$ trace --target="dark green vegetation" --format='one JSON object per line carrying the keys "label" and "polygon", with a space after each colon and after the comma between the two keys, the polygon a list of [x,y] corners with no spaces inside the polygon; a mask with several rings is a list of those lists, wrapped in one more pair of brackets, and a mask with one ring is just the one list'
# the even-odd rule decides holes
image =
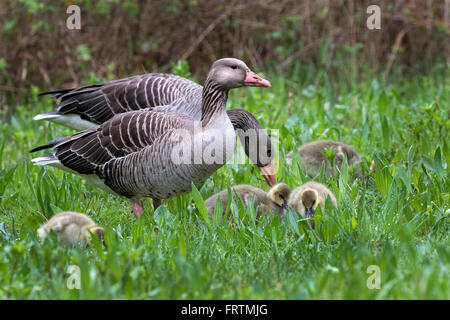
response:
{"label": "dark green vegetation", "polygon": [[[84,84],[90,76],[119,78],[146,71],[169,71],[171,61],[187,60],[196,76],[205,76],[212,62],[221,57],[237,57],[243,59],[257,71],[273,62],[278,72],[284,75],[297,65],[310,66],[316,70],[326,68],[328,74],[334,76],[348,72],[355,76],[362,75],[361,65],[368,64],[385,75],[409,72],[424,73],[438,61],[447,61],[450,50],[449,5],[447,1],[385,0],[265,0],[253,1],[231,0],[162,0],[154,1],[132,0],[78,0],[74,3],[63,0],[1,0],[0,5],[0,88],[6,96],[5,102],[0,95],[0,108],[11,114],[19,103],[27,99],[28,88],[34,84],[44,90],[64,87],[74,83]],[[66,26],[68,4],[77,4],[80,8],[81,30],[69,30]],[[368,30],[366,22],[370,15],[366,10],[373,5],[379,5],[381,15],[381,30]]]}
{"label": "dark green vegetation", "polygon": [[[442,66],[430,71],[429,75],[393,78],[387,83],[368,74],[366,82],[329,80],[326,72],[303,72],[292,70],[293,76],[268,75],[273,87],[268,89],[239,89],[232,93],[228,106],[245,108],[255,114],[264,128],[279,129],[279,170],[276,177],[294,187],[306,181],[295,159],[293,167],[285,166],[284,154],[304,143],[319,139],[334,139],[348,143],[364,156],[363,175],[370,177],[360,181],[352,178],[353,168],[344,167],[341,174],[329,179],[319,176],[315,179],[324,183],[336,194],[339,208],[317,217],[318,227],[314,232],[291,211],[284,220],[266,218],[255,225],[253,209],[243,210],[238,206],[232,208],[235,219],[222,221],[219,217],[207,218],[195,204],[232,184],[247,183],[269,189],[253,165],[225,166],[212,176],[199,191],[169,200],[154,213],[148,199],[143,217],[136,222],[128,199],[109,195],[87,184],[79,178],[56,169],[32,167],[28,149],[72,132],[59,126],[31,120],[35,114],[51,110],[52,101],[35,97],[39,91],[36,87],[30,93],[31,103],[17,106],[17,113],[0,126],[0,299],[109,299],[113,298],[180,299],[305,299],[401,299],[450,299],[449,180],[449,107],[450,85],[447,66]],[[62,210],[85,212],[106,229],[106,251],[98,243],[92,248],[65,248],[58,245],[54,237],[42,244],[36,239],[36,229],[45,219]],[[81,270],[81,290],[69,290],[66,285],[69,265],[78,265]],[[381,290],[369,290],[366,285],[369,265],[378,265],[381,271]],[[377,173],[369,173],[371,159],[376,163]]]}

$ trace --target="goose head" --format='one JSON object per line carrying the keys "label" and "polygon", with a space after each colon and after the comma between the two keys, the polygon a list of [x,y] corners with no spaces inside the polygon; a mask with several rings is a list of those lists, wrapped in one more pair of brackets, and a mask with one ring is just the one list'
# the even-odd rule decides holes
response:
{"label": "goose head", "polygon": [[272,164],[273,155],[273,151],[271,139],[268,133],[262,129],[257,119],[249,112],[243,109],[238,108],[227,110],[227,113],[244,148],[246,154],[253,164],[256,164],[259,168],[266,182],[271,186],[275,185],[276,181]]}
{"label": "goose head", "polygon": [[288,208],[288,204],[289,198],[291,191],[290,187],[287,184],[283,183],[279,183],[275,185],[267,192],[267,197],[270,201],[274,203],[280,207],[287,210]]}
{"label": "goose head", "polygon": [[[258,130],[257,135],[257,152],[256,159],[253,159],[251,155],[249,155],[250,159],[256,163],[259,168],[262,175],[266,181],[270,186],[274,186],[276,184],[276,180],[274,174],[274,169],[272,163],[273,156],[272,145],[271,140],[268,134],[263,130]],[[250,148],[249,145],[246,145],[245,148],[246,152]]]}
{"label": "goose head", "polygon": [[262,175],[270,187],[276,185],[276,180],[274,175],[274,171],[272,163],[273,156],[272,145],[271,140],[268,134],[263,130],[256,130],[256,138],[253,142],[251,137],[248,135],[244,137],[244,149],[246,153],[250,160],[258,166]]}
{"label": "goose head", "polygon": [[236,88],[244,86],[271,87],[271,83],[267,80],[263,79],[250,70],[246,64],[242,61],[238,59],[232,58],[223,58],[215,61],[210,70],[207,78],[213,81],[217,84],[223,88],[227,89]]}

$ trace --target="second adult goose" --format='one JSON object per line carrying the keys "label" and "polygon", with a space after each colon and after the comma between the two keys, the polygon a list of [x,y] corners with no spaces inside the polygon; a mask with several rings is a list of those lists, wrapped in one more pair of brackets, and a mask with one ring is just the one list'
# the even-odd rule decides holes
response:
{"label": "second adult goose", "polygon": [[140,199],[145,196],[157,199],[174,197],[190,191],[192,183],[199,186],[215,171],[222,166],[232,155],[235,143],[235,132],[225,109],[229,89],[245,86],[269,87],[270,82],[259,77],[248,68],[245,63],[237,59],[225,58],[215,62],[209,71],[202,94],[202,114],[200,124],[189,117],[174,113],[143,110],[127,112],[115,116],[101,125],[81,132],[69,137],[57,139],[44,146],[34,148],[32,152],[49,148],[56,148],[53,153],[31,160],[37,165],[49,165],[80,174],[90,182],[110,192],[131,198],[136,218],[142,214],[143,209]]}
{"label": "second adult goose", "polygon": [[[60,101],[55,111],[36,115],[34,120],[46,120],[60,124],[79,131],[84,130],[105,122],[117,114],[135,110],[146,109],[184,114],[195,120],[201,120],[203,86],[185,78],[171,74],[157,73],[149,73],[111,81],[104,84],[86,86],[78,88],[45,92],[39,95],[51,94]],[[248,111],[241,109],[226,110],[230,120],[239,137],[247,155],[253,163],[257,164],[264,178],[270,186],[276,183],[273,173],[272,162],[272,146],[270,138],[260,125],[256,118]],[[250,132],[254,130],[255,141],[250,144],[245,142],[241,132]],[[260,146],[257,153],[250,150],[253,145]]]}

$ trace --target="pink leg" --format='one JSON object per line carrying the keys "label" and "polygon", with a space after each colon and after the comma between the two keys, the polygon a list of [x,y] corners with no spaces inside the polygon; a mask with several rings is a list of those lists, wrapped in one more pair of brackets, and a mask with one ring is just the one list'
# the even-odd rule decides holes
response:
{"label": "pink leg", "polygon": [[159,206],[160,206],[162,202],[161,203],[161,199],[153,198],[152,197],[153,201],[153,207],[155,212],[156,210]]}
{"label": "pink leg", "polygon": [[140,201],[133,201],[133,209],[136,219],[138,219],[142,214],[144,209]]}

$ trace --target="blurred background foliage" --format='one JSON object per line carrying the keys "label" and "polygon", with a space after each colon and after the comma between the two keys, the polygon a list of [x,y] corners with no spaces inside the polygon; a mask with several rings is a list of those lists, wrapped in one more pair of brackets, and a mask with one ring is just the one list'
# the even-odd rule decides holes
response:
{"label": "blurred background foliage", "polygon": [[[202,82],[212,61],[227,56],[242,58],[257,70],[267,69],[294,78],[301,71],[325,70],[329,76],[345,76],[349,81],[364,80],[372,75],[360,70],[366,66],[387,77],[393,73],[424,72],[439,63],[444,64],[449,61],[449,0],[403,0],[391,1],[369,0],[307,0],[303,1],[287,0],[240,1],[230,0],[130,0],[126,1],[110,0],[49,1],[45,0],[0,0],[0,111],[4,117],[14,112],[15,104],[30,102],[29,88],[34,85],[43,90],[70,87],[148,72],[171,72],[173,67],[192,74]],[[81,7],[81,30],[70,30],[66,27],[67,7],[73,3]],[[366,27],[367,7],[374,4],[381,7],[381,30],[370,30]]]}

